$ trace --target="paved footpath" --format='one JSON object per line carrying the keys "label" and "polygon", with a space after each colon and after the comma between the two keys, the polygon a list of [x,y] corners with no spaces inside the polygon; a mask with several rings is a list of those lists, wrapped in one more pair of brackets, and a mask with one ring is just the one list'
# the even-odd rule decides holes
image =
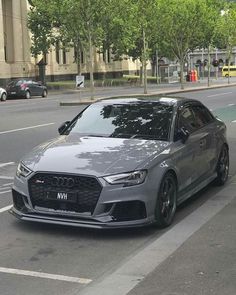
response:
{"label": "paved footpath", "polygon": [[85,288],[79,295],[189,295],[236,295],[236,289],[236,188],[236,175],[229,182],[226,186],[186,218],[171,228],[160,237],[128,260],[113,273],[106,276],[100,281]]}
{"label": "paved footpath", "polygon": [[218,213],[194,234],[180,247],[162,263],[128,294],[131,295],[213,295],[236,295],[236,200],[236,177],[233,183],[224,191],[218,194],[218,201],[222,198],[233,197],[231,202]]}

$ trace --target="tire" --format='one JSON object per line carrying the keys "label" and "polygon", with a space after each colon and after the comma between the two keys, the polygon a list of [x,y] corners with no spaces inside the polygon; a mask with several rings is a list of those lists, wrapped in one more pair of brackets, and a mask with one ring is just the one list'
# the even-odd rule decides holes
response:
{"label": "tire", "polygon": [[221,150],[218,161],[216,170],[217,174],[216,180],[215,181],[216,185],[220,186],[224,185],[228,178],[229,170],[229,156],[228,147],[225,145],[224,145]]}
{"label": "tire", "polygon": [[46,98],[47,96],[47,91],[45,90],[43,90],[42,95],[43,98]]}
{"label": "tire", "polygon": [[163,178],[160,185],[157,197],[155,212],[155,216],[156,224],[159,228],[164,228],[170,225],[173,221],[176,210],[177,204],[177,183],[173,173],[169,172],[167,172]]}
{"label": "tire", "polygon": [[26,99],[30,99],[31,97],[31,95],[29,91],[26,91],[25,93],[25,97]]}
{"label": "tire", "polygon": [[7,94],[6,93],[2,93],[1,100],[2,101],[6,101],[7,97]]}

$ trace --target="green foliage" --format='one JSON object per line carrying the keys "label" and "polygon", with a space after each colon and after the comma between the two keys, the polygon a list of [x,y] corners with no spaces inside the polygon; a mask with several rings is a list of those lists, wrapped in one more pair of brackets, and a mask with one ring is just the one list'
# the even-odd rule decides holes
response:
{"label": "green foliage", "polygon": [[[82,50],[89,54],[91,46],[95,46],[100,52],[111,49],[115,60],[128,55],[135,59],[145,60],[149,59],[154,55],[157,48],[159,56],[163,56],[178,60],[183,65],[189,52],[199,48],[207,48],[211,45],[223,48],[232,48],[236,43],[236,14],[235,3],[223,0],[109,0],[30,0],[31,7],[29,12],[28,25],[32,33],[32,55],[49,52],[50,46],[59,41],[64,47],[75,47],[78,52]],[[228,12],[221,16],[221,10]],[[76,62],[80,64],[79,53]]]}
{"label": "green foliage", "polygon": [[236,46],[236,9],[235,5],[226,4],[220,16],[216,25],[215,31],[214,40],[215,43],[218,48],[224,48]]}

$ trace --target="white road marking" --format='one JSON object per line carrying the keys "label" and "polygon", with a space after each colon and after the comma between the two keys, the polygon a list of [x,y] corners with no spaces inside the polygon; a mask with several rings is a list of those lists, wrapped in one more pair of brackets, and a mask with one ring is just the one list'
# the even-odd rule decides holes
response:
{"label": "white road marking", "polygon": [[15,179],[13,178],[15,177],[8,176],[4,176],[0,175],[0,179],[11,180]]}
{"label": "white road marking", "polygon": [[16,163],[14,162],[8,162],[6,163],[0,163],[0,168],[10,165],[14,165]]}
{"label": "white road marking", "polygon": [[92,282],[92,280],[90,279],[74,277],[67,276],[61,275],[52,274],[40,272],[23,270],[17,269],[0,267],[0,272],[3,273],[19,275],[28,276],[32,277],[48,279],[62,281],[70,282],[75,283],[84,284],[88,284]]}
{"label": "white road marking", "polygon": [[0,208],[0,213],[2,213],[6,211],[7,211],[12,208],[12,205],[7,206],[2,208]]}
{"label": "white road marking", "polygon": [[236,120],[235,120],[233,121],[232,122],[232,123],[236,123]]}
{"label": "white road marking", "polygon": [[208,97],[212,97],[226,95],[234,93],[232,92],[228,92],[226,93],[220,93],[212,95],[206,96]]}
{"label": "white road marking", "polygon": [[6,183],[2,185],[3,187],[12,185],[14,183],[12,182],[8,183]]}
{"label": "white road marking", "polygon": [[3,194],[11,192],[11,190],[7,190],[7,191],[0,192],[0,195]]}
{"label": "white road marking", "polygon": [[228,104],[228,106],[234,106],[236,104]]}
{"label": "white road marking", "polygon": [[32,126],[22,128],[9,130],[5,131],[1,131],[0,134],[0,135],[3,134],[11,133],[20,131],[25,130],[37,128],[44,127],[55,124],[56,123],[46,123],[48,124],[44,124]]}

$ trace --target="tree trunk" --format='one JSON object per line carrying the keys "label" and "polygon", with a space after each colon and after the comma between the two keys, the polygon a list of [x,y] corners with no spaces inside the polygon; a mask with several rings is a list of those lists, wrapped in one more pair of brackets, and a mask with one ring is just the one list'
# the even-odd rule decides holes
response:
{"label": "tree trunk", "polygon": [[210,57],[210,44],[208,47],[208,62],[207,66],[208,72],[208,81],[207,84],[209,88],[210,86],[210,68],[211,64]]}
{"label": "tree trunk", "polygon": [[183,74],[184,66],[184,60],[182,57],[180,60],[180,77],[181,89],[184,89],[184,78]]}
{"label": "tree trunk", "polygon": [[81,59],[80,57],[81,51],[79,42],[77,42],[73,45],[75,45],[76,53],[76,61],[77,71],[77,75],[81,75]]}
{"label": "tree trunk", "polygon": [[93,66],[93,51],[92,38],[90,29],[88,33],[89,37],[89,63],[90,79],[90,86],[91,96],[91,100],[95,99],[94,98],[94,91],[95,93],[94,87],[94,83]]}
{"label": "tree trunk", "polygon": [[230,84],[230,65],[231,53],[231,49],[229,45],[227,48],[227,52],[228,66],[227,64],[228,68],[228,84]]}
{"label": "tree trunk", "polygon": [[146,38],[145,31],[143,28],[143,64],[144,80],[144,94],[147,94],[147,65],[146,50]]}

